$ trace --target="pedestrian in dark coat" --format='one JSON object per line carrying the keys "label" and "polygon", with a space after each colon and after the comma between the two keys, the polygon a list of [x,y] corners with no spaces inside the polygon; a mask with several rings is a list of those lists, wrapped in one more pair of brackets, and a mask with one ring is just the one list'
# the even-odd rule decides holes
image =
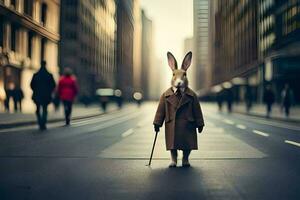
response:
{"label": "pedestrian in dark coat", "polygon": [[177,69],[177,63],[173,55],[168,52],[168,59],[169,65],[173,71],[172,87],[162,94],[153,123],[155,130],[157,133],[165,121],[165,129],[166,149],[171,151],[171,155],[172,161],[169,167],[176,167],[177,163],[177,150],[183,150],[183,156],[182,167],[190,167],[188,158],[191,151],[198,149],[197,140],[196,128],[198,128],[198,132],[201,133],[204,125],[204,121],[202,115],[202,113],[198,99],[195,93],[188,87],[188,83],[186,75],[186,71],[191,63],[192,54],[190,51],[185,57],[181,69]]}
{"label": "pedestrian in dark coat", "polygon": [[[51,103],[52,99],[52,94],[56,86],[55,81],[51,73],[48,72],[46,68],[46,62],[42,61],[40,70],[36,73],[34,74],[30,84],[33,91],[32,99],[36,105],[36,112],[38,123],[41,131],[46,129],[47,117],[47,108],[50,103]],[[41,111],[42,108],[42,113]]]}
{"label": "pedestrian in dark coat", "polygon": [[71,69],[69,68],[65,68],[64,70],[64,74],[60,79],[58,85],[58,92],[60,100],[62,101],[64,105],[65,119],[66,125],[70,125],[70,121],[71,117],[72,109],[73,102],[78,92],[78,87],[77,83],[76,78],[73,74]]}
{"label": "pedestrian in dark coat", "polygon": [[24,97],[24,94],[21,88],[19,87],[18,87],[13,90],[13,94],[14,108],[15,112],[19,111],[22,112],[22,101]]}
{"label": "pedestrian in dark coat", "polygon": [[285,116],[288,117],[289,117],[290,111],[290,107],[292,106],[293,100],[294,96],[293,98],[293,93],[288,84],[286,84],[284,90],[282,92],[282,105],[284,109],[285,113]]}
{"label": "pedestrian in dark coat", "polygon": [[270,116],[270,114],[272,110],[272,106],[275,101],[275,96],[273,91],[270,85],[267,85],[265,90],[263,98],[264,102],[266,105],[266,117],[269,118]]}

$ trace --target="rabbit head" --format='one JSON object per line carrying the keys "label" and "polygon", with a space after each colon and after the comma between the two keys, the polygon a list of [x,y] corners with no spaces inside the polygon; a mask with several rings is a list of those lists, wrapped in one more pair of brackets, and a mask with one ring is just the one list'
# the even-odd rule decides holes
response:
{"label": "rabbit head", "polygon": [[171,81],[172,87],[181,88],[186,88],[188,85],[188,81],[186,72],[190,65],[191,65],[192,53],[193,52],[188,52],[185,57],[182,63],[181,68],[182,69],[178,69],[177,62],[175,58],[172,54],[173,53],[168,52],[167,54],[168,62],[169,67],[171,68],[173,72],[173,76]]}

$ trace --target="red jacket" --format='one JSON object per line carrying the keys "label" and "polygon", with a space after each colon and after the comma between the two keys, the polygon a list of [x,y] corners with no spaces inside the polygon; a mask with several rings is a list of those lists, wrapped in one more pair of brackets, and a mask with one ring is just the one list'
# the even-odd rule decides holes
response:
{"label": "red jacket", "polygon": [[64,101],[73,101],[75,98],[78,92],[78,88],[76,78],[73,76],[62,76],[59,81],[58,86],[58,94],[61,100]]}

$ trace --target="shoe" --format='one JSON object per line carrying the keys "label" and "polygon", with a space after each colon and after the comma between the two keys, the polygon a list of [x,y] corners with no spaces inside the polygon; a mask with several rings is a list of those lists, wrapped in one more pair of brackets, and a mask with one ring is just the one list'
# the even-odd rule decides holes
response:
{"label": "shoe", "polygon": [[173,161],[169,164],[169,168],[173,168],[177,167],[177,163]]}
{"label": "shoe", "polygon": [[182,163],[182,167],[187,168],[191,166],[188,160],[183,160]]}

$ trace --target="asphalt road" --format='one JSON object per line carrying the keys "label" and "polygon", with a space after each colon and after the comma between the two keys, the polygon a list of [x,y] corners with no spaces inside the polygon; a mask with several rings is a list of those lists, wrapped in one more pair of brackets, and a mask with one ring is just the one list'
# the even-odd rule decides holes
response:
{"label": "asphalt road", "polygon": [[229,115],[216,112],[216,108],[209,104],[202,104],[206,126],[203,132],[199,136],[199,150],[192,152],[191,159],[192,167],[187,169],[179,167],[174,169],[168,169],[169,155],[165,149],[163,129],[161,130],[154,153],[154,159],[151,167],[146,167],[154,137],[152,121],[156,107],[156,103],[149,103],[139,108],[131,108],[97,117],[74,121],[70,127],[64,127],[62,123],[51,123],[47,131],[39,132],[35,126],[29,126],[10,129],[0,130],[0,199],[27,199],[48,200],[85,199],[116,200],[121,199],[136,200],[199,199],[245,199],[254,200],[300,199],[300,125],[275,121],[235,114]]}

